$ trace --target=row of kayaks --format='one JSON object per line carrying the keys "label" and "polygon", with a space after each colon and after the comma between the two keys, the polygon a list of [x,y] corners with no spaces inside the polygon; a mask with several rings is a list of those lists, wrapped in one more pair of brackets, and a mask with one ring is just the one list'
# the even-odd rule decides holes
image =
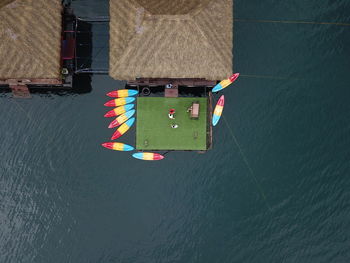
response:
{"label": "row of kayaks", "polygon": [[[132,116],[135,114],[134,104],[131,104],[135,101],[135,97],[131,97],[137,95],[139,91],[135,90],[124,89],[118,90],[107,93],[107,96],[115,98],[103,104],[108,107],[115,107],[114,109],[107,112],[103,117],[117,117],[109,124],[108,128],[114,128],[120,126],[112,135],[111,140],[117,139],[126,133],[134,123],[136,119]],[[121,151],[124,148],[120,148]]]}
{"label": "row of kayaks", "polygon": [[[217,125],[221,117],[223,110],[225,102],[225,100],[224,95],[221,95],[214,109],[213,115],[212,118],[212,125],[215,126]],[[217,92],[222,90],[227,87],[235,81],[239,77],[239,73],[235,73],[230,77],[229,78],[222,81],[215,86],[212,90],[212,92]]]}
{"label": "row of kayaks", "polygon": [[[102,146],[108,149],[119,151],[132,151],[136,149],[134,147],[124,143],[114,142],[106,142],[108,143],[103,143]],[[147,161],[156,160],[161,160],[165,157],[162,155],[157,153],[145,152],[139,152],[132,154],[132,156],[137,159],[144,160],[149,160]]]}
{"label": "row of kayaks", "polygon": [[[106,95],[114,98],[104,104],[104,106],[111,107],[116,107],[108,112],[103,117],[117,117],[109,124],[108,128],[114,128],[118,127],[116,131],[112,134],[111,141],[119,138],[122,136],[131,128],[135,121],[135,117],[133,117],[136,112],[133,102],[135,101],[135,97],[139,92],[135,90],[123,89],[122,90],[118,90],[107,93]],[[102,146],[108,149],[118,151],[132,151],[136,149],[132,146],[124,143],[118,142],[107,142],[102,144]],[[162,155],[157,153],[147,152],[138,152],[131,155],[137,159],[151,161],[157,160],[161,160],[165,157]]]}

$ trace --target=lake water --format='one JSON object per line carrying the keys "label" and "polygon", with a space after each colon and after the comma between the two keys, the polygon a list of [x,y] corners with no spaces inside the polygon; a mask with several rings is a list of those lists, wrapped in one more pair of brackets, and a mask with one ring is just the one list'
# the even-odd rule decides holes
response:
{"label": "lake water", "polygon": [[[125,85],[106,76],[97,75],[92,78],[92,92],[83,94],[34,94],[31,100],[13,100],[10,94],[0,94],[0,120],[0,262],[121,262],[125,263],[172,262],[228,263],[233,262],[350,262],[350,58],[350,2],[346,0],[331,1],[307,0],[274,1],[235,0],[234,47],[234,69],[242,74],[235,85],[225,90],[226,103],[224,117],[214,131],[214,149],[205,154],[189,153],[169,153],[162,162],[143,162],[132,158],[129,154],[109,151],[99,146],[112,135],[107,126],[110,121],[102,117],[107,110],[103,105],[107,98],[104,93]],[[108,1],[78,0],[73,3],[77,14],[81,16],[108,15]],[[95,44],[94,57],[106,58],[108,51]],[[124,135],[124,142],[133,144],[134,132]],[[108,33],[103,27],[95,26],[94,33],[104,35]],[[323,23],[298,23],[294,21],[314,21]]]}

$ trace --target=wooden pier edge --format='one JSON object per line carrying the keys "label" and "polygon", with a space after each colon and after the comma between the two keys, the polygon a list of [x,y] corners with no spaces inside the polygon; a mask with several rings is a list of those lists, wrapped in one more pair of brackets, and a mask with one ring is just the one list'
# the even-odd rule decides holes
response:
{"label": "wooden pier edge", "polygon": [[127,85],[133,87],[146,86],[150,87],[155,86],[164,86],[168,84],[173,84],[171,85],[179,87],[177,86],[197,87],[195,86],[202,87],[212,87],[216,85],[217,81],[208,80],[201,78],[138,78],[135,80],[131,80],[127,81]]}
{"label": "wooden pier edge", "polygon": [[12,92],[14,98],[27,99],[31,98],[30,92],[27,85],[23,84],[10,84],[9,86]]}

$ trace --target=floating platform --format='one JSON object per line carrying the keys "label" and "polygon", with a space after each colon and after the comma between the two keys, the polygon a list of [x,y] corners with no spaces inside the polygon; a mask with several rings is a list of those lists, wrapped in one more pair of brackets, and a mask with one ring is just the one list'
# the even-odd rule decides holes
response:
{"label": "floating platform", "polygon": [[[144,151],[177,150],[190,151],[206,151],[211,145],[209,118],[209,97],[179,97],[175,98],[157,97],[137,97],[137,104],[136,133],[136,149]],[[188,110],[194,102],[199,103],[199,117],[195,119],[191,118],[191,114]],[[169,119],[168,114],[170,108],[176,109],[175,119]],[[177,124],[179,128],[171,128],[171,124]]]}

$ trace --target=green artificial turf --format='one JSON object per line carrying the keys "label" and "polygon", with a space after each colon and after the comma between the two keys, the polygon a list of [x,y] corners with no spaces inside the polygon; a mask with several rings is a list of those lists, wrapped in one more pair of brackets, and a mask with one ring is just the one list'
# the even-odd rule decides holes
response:
{"label": "green artificial turf", "polygon": [[[138,97],[137,100],[136,137],[136,148],[139,150],[207,150],[207,98],[176,98],[154,97]],[[199,119],[190,119],[190,113],[186,112],[193,102],[199,101],[200,107]],[[168,118],[168,113],[171,108],[175,109],[176,111],[174,120]],[[171,124],[177,124],[179,127],[175,129],[171,128]]]}

